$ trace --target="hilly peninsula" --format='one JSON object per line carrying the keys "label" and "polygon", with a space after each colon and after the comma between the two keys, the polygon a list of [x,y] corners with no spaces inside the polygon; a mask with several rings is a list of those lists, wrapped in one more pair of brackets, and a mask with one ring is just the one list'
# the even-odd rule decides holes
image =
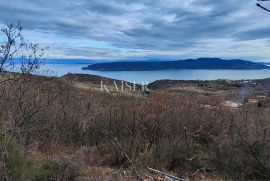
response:
{"label": "hilly peninsula", "polygon": [[121,62],[99,63],[95,63],[81,69],[86,70],[109,71],[146,71],[165,70],[169,70],[192,69],[225,69],[252,70],[265,69],[269,69],[269,67],[260,63],[255,63],[255,62],[238,59],[225,60],[218,58],[200,58],[196,59],[191,59],[172,61],[168,61],[146,62],[148,61],[140,62]]}

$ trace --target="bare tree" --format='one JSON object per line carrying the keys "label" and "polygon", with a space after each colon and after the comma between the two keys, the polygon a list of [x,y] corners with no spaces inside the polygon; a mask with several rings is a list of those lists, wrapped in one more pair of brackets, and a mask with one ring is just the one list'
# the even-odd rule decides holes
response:
{"label": "bare tree", "polygon": [[[6,22],[6,27],[2,28],[0,33],[3,37],[2,43],[1,41],[0,46],[0,71],[1,79],[0,83],[3,82],[14,79],[20,79],[23,75],[32,73],[39,68],[41,62],[44,54],[47,48],[39,48],[39,44],[34,44],[26,41],[22,35],[22,31],[23,29],[20,22],[16,24]],[[13,72],[16,71],[22,74],[7,74],[7,72]],[[17,66],[14,65],[17,63]]]}
{"label": "bare tree", "polygon": [[[6,181],[7,180],[12,180],[12,177],[10,175],[5,163],[9,156],[7,148],[11,139],[14,135],[14,132],[18,132],[16,128],[19,126],[13,127],[12,132],[8,129],[13,122],[8,119],[5,119],[3,105],[7,108],[10,102],[13,108],[16,105],[22,109],[25,113],[26,107],[30,107],[31,104],[26,105],[18,104],[21,99],[18,99],[11,101],[12,98],[18,98],[18,95],[24,95],[26,88],[30,88],[28,85],[31,80],[31,76],[28,76],[33,72],[38,69],[41,62],[46,49],[39,48],[38,44],[34,44],[29,42],[24,39],[21,33],[23,28],[19,22],[16,24],[6,22],[6,27],[3,27],[0,31],[1,38],[2,42],[0,42],[0,90],[1,88],[0,97],[1,100],[0,105],[1,109],[0,114],[0,120],[4,120],[7,122],[0,124],[0,178],[4,177]],[[35,107],[36,109],[29,115],[32,116],[44,107]],[[13,112],[12,117],[14,118],[18,112]],[[6,98],[10,99],[8,103],[4,101]],[[30,118],[27,122],[23,123],[29,123]],[[25,98],[31,98],[30,96]],[[26,118],[24,115],[24,121]],[[34,97],[34,94],[31,95]]]}

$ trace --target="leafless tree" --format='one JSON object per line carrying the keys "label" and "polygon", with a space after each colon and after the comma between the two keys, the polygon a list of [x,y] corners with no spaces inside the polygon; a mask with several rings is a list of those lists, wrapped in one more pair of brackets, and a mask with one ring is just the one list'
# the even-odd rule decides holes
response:
{"label": "leafless tree", "polygon": [[[0,156],[0,166],[1,164],[0,172],[3,173],[5,179],[8,180],[13,177],[9,177],[8,171],[5,165],[5,160],[8,158],[9,154],[7,150],[7,147],[11,139],[15,133],[18,133],[17,124],[27,124],[36,113],[45,108],[41,107],[35,107],[31,114],[26,108],[34,108],[30,104],[26,105],[22,100],[30,100],[31,96],[29,97],[25,97],[25,91],[29,88],[29,84],[32,80],[30,74],[37,70],[41,62],[46,49],[39,48],[38,44],[34,44],[27,41],[23,39],[22,32],[23,29],[19,21],[17,24],[9,23],[7,22],[5,27],[2,28],[0,32],[2,42],[0,42],[0,90],[1,88],[0,97],[1,100],[0,105],[1,109],[0,114],[1,125],[0,126],[0,137],[1,141]],[[10,125],[14,125],[14,119],[19,112],[17,112],[13,109],[12,118],[11,120],[5,119],[5,125],[2,121],[3,121],[5,117],[3,111],[12,111],[9,109],[17,107],[15,105],[21,109],[23,118],[18,121],[15,127],[13,126],[12,130],[9,129]],[[35,94],[32,94],[32,98],[34,98]],[[29,117],[24,117],[26,113]],[[6,102],[7,98],[10,100]],[[9,114],[12,112],[5,112]],[[33,106],[34,102],[33,100],[32,105]]]}
{"label": "leafless tree", "polygon": [[[15,24],[6,22],[6,27],[2,28],[0,32],[3,38],[2,42],[0,44],[0,83],[3,82],[14,79],[18,79],[27,74],[32,73],[38,69],[42,61],[42,59],[47,48],[40,48],[38,44],[31,43],[24,39],[22,35],[22,31],[23,29],[20,23]],[[13,72],[15,71],[21,74],[11,74],[6,72]]]}

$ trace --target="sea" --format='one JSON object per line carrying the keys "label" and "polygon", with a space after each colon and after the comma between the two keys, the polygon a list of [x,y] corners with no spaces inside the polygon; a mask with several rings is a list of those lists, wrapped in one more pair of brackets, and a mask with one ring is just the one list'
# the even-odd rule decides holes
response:
{"label": "sea", "polygon": [[236,80],[257,79],[261,79],[270,78],[270,69],[254,70],[218,70],[196,69],[170,70],[152,71],[102,71],[86,70],[82,70],[82,67],[87,67],[91,62],[83,61],[49,61],[42,64],[39,70],[35,72],[35,74],[42,75],[51,76],[55,76],[59,77],[69,73],[73,73],[88,74],[97,75],[110,78],[126,81],[133,82],[140,84],[150,83],[159,80],[169,79],[172,80],[214,80],[221,79]]}

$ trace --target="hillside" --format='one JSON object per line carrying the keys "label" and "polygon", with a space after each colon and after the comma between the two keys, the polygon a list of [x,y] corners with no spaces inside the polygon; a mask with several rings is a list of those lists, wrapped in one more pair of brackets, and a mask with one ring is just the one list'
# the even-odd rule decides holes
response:
{"label": "hillside", "polygon": [[[121,94],[130,95],[136,95],[141,94],[142,85],[136,84],[130,83],[132,82],[127,82],[122,80],[118,80],[100,76],[87,74],[67,74],[63,76],[60,79],[71,80],[73,85],[76,87],[89,90],[90,89],[96,91],[100,91],[101,89],[105,89],[106,86],[107,90],[107,91],[114,92],[120,92]],[[131,89],[134,91],[126,91],[124,90],[129,90]]]}
{"label": "hillside", "polygon": [[200,58],[198,59],[192,59],[173,61],[146,62],[122,62],[102,63],[92,64],[86,67],[81,68],[84,70],[88,70],[109,71],[140,71],[167,70],[190,69],[244,69],[248,70],[259,69],[269,69],[269,67],[265,65],[262,64],[249,61],[237,59],[231,60],[225,60],[217,58]]}
{"label": "hillside", "polygon": [[[0,163],[8,163],[7,170],[21,180],[51,180],[55,178],[62,180],[138,180],[138,176],[145,180],[163,180],[157,174],[149,170],[148,167],[160,170],[188,180],[185,174],[190,170],[199,170],[194,176],[194,180],[221,180],[225,178],[233,180],[243,180],[251,177],[255,180],[270,180],[268,175],[270,169],[268,153],[269,147],[269,116],[270,110],[269,83],[270,79],[233,81],[226,80],[204,81],[160,80],[149,84],[150,94],[142,94],[140,90],[135,91],[127,89],[121,90],[122,81],[94,75],[76,74],[70,74],[60,77],[53,77],[37,76],[28,74],[22,75],[15,73],[1,73],[0,79],[14,78],[1,84],[0,118],[5,121],[0,122],[1,130],[0,145],[2,149],[7,144],[6,140],[11,139],[6,152],[10,155],[4,160],[0,159]],[[7,133],[12,126],[16,130],[13,137],[7,137],[2,133]],[[190,147],[190,155],[196,155],[191,167],[187,154]],[[110,92],[100,90],[102,80]],[[261,146],[261,151],[257,151],[251,145]],[[1,174],[5,172],[0,168],[0,180],[5,180]],[[257,160],[266,160],[259,165]],[[247,151],[247,147],[252,149],[252,153]],[[246,163],[246,157],[251,159]],[[120,89],[116,90],[115,83]],[[127,156],[132,160],[128,161]]]}

